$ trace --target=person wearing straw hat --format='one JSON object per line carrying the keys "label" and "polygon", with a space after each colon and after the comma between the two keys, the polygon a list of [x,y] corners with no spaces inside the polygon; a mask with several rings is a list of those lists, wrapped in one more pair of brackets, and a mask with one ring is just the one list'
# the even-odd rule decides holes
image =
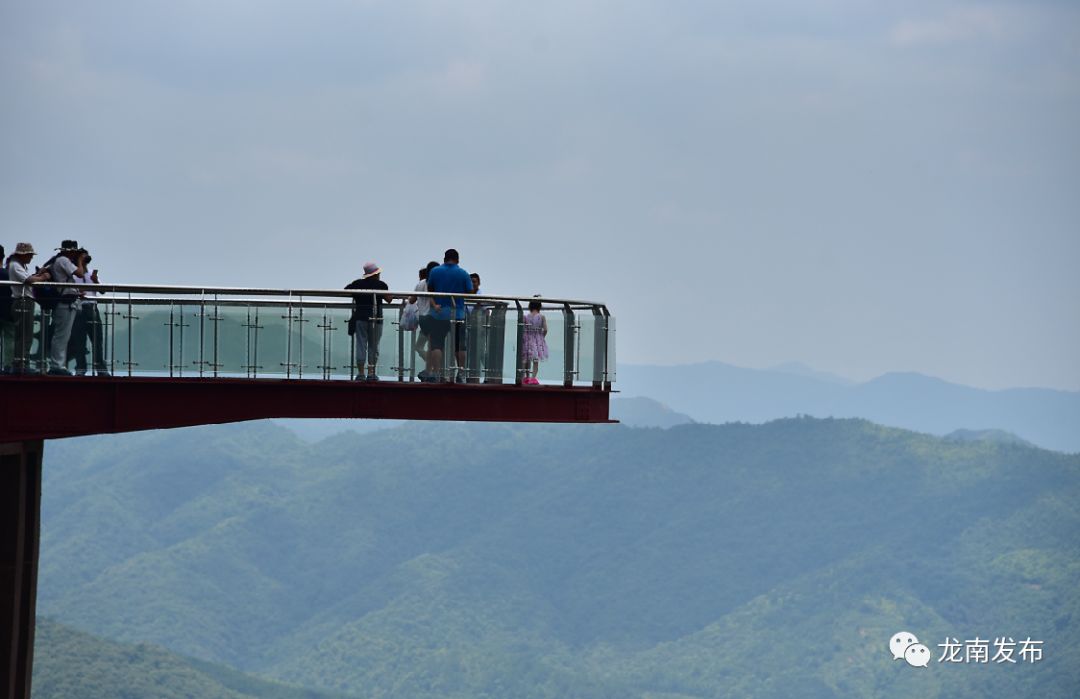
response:
{"label": "person wearing straw hat", "polygon": [[[392,302],[393,296],[386,294],[369,293],[355,295],[352,316],[349,321],[349,334],[354,336],[355,348],[355,361],[358,369],[357,380],[378,381],[377,366],[379,355],[379,344],[382,333],[383,313],[382,304]],[[388,291],[388,285],[380,279],[382,269],[374,262],[367,262],[363,268],[363,276],[344,287],[348,290],[368,289],[373,291]]]}
{"label": "person wearing straw hat", "polygon": [[30,364],[30,348],[33,343],[35,306],[34,297],[29,285],[37,282],[50,280],[50,274],[46,269],[33,274],[28,267],[36,253],[31,243],[19,242],[8,260],[6,267],[10,281],[21,282],[24,286],[12,288],[12,313],[14,325],[14,342],[11,361],[11,371],[18,374],[33,373]]}

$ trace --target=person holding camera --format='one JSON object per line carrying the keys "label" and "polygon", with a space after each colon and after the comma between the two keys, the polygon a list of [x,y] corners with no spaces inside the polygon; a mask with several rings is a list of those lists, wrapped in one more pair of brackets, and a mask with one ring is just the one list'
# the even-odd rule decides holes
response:
{"label": "person holding camera", "polygon": [[[91,358],[94,372],[98,376],[109,376],[108,368],[105,359],[103,336],[103,327],[96,300],[97,292],[88,290],[82,293],[82,297],[76,304],[77,308],[67,349],[67,361],[75,360],[75,375],[82,376],[87,375],[87,341],[89,340]],[[79,256],[78,268],[83,272],[74,274],[74,280],[78,283],[88,285],[96,285],[100,283],[97,268],[89,272],[92,256],[85,248],[78,250]]]}
{"label": "person holding camera", "polygon": [[[70,376],[71,372],[66,368],[68,343],[78,309],[76,305],[80,297],[80,290],[70,287],[61,289],[55,308],[52,313],[52,321],[49,328],[49,336],[48,375]],[[77,241],[65,239],[62,243],[58,253],[47,266],[53,282],[74,283],[77,275],[81,276],[85,274],[85,269],[80,266],[81,255]]]}

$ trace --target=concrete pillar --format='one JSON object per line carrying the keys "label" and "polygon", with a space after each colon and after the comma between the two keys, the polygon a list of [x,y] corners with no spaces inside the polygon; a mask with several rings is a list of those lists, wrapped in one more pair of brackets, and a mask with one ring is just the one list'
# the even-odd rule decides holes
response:
{"label": "concrete pillar", "polygon": [[0,444],[0,664],[0,699],[30,699],[31,687],[40,527],[42,440]]}

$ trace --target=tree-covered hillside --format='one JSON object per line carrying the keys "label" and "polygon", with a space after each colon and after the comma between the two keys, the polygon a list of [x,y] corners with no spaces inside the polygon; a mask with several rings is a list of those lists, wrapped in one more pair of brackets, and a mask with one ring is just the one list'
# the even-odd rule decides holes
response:
{"label": "tree-covered hillside", "polygon": [[[1075,696],[1080,679],[1080,458],[1008,443],[948,441],[858,421],[805,418],[760,425],[684,425],[671,428],[475,426],[415,423],[367,435],[346,434],[311,445],[268,423],[63,441],[47,449],[40,612],[113,639],[154,642],[172,650],[305,686],[374,697],[660,697]],[[920,671],[892,660],[885,645],[899,629],[915,632],[932,647],[947,637],[1030,636],[1047,643],[1043,662],[1005,666],[934,664]]]}
{"label": "tree-covered hillside", "polygon": [[156,646],[145,644],[131,645],[104,640],[47,619],[38,618],[36,634],[36,652],[32,691],[33,699],[348,699],[342,695],[304,690],[247,676],[225,667],[182,657]]}

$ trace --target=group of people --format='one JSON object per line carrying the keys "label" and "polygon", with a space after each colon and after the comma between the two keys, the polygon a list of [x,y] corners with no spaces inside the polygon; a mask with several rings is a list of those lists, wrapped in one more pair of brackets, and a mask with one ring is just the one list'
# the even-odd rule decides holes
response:
{"label": "group of people", "polygon": [[[426,366],[416,375],[423,382],[466,382],[465,371],[469,339],[466,323],[468,314],[480,307],[480,302],[468,302],[462,297],[436,294],[479,294],[480,276],[461,267],[459,252],[449,248],[444,254],[442,265],[433,260],[419,270],[419,281],[413,291],[422,293],[409,296],[401,315],[402,327],[407,330],[418,330],[414,349]],[[364,265],[362,276],[346,286],[346,290],[369,290],[373,293],[355,295],[352,315],[349,321],[349,334],[354,337],[357,380],[378,381],[377,367],[380,341],[383,329],[383,304],[394,300],[386,283],[381,280],[382,269],[374,261]],[[524,384],[538,384],[539,362],[548,358],[546,318],[541,313],[542,305],[538,300],[530,302],[523,335],[522,358],[525,364]],[[446,355],[449,340],[457,366],[448,366]]]}
{"label": "group of people", "polygon": [[[69,363],[74,359],[76,375],[88,374],[87,354],[91,356],[92,371],[100,376],[108,376],[108,367],[105,360],[102,323],[95,299],[97,294],[90,288],[34,286],[40,282],[59,282],[88,286],[99,284],[98,271],[90,268],[92,256],[74,240],[64,240],[54,255],[41,266],[30,269],[36,253],[32,244],[20,241],[9,256],[0,244],[0,281],[18,282],[20,285],[0,285],[0,372],[7,374],[27,374],[46,373],[50,375],[70,376]],[[30,352],[36,336],[39,342],[38,351]],[[34,357],[43,357],[36,367]]]}
{"label": "group of people", "polygon": [[[102,321],[92,286],[100,283],[89,252],[74,240],[64,240],[51,258],[40,266],[31,268],[36,252],[32,244],[20,241],[8,257],[0,244],[0,280],[18,283],[0,285],[0,372],[7,374],[85,375],[90,371],[99,376],[108,376]],[[442,264],[432,261],[419,270],[419,281],[400,315],[403,329],[417,332],[413,348],[425,365],[417,377],[424,382],[466,382],[465,370],[471,336],[466,323],[469,315],[485,305],[481,300],[467,302],[461,295],[478,295],[481,276],[462,269],[458,251],[447,249]],[[383,305],[394,301],[381,277],[382,270],[374,261],[364,265],[363,274],[344,288],[348,290],[367,290],[372,293],[356,294],[347,330],[354,339],[358,380],[378,381],[379,346],[383,331]],[[520,356],[525,384],[538,384],[539,363],[548,358],[547,325],[540,301],[533,300],[525,317]],[[70,283],[68,287],[39,286],[40,281]],[[74,373],[68,366],[74,360]]]}

